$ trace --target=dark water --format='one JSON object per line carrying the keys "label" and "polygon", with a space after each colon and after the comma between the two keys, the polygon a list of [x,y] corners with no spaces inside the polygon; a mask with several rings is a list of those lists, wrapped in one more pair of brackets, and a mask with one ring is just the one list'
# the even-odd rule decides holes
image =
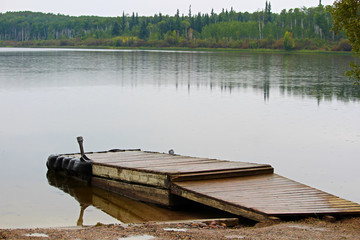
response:
{"label": "dark water", "polygon": [[[115,148],[139,148],[146,150],[165,152],[173,148],[177,154],[271,164],[277,173],[344,198],[360,203],[360,196],[357,185],[360,181],[359,141],[360,137],[360,88],[353,87],[344,74],[352,57],[336,55],[300,55],[196,52],[80,50],[23,49],[0,49],[0,108],[1,112],[0,139],[0,227],[24,227],[69,226],[76,225],[82,214],[81,223],[86,224],[104,223],[137,221],[139,213],[129,206],[139,203],[113,202],[114,196],[98,199],[100,189],[74,187],[85,194],[70,194],[71,184],[63,180],[47,176],[45,162],[49,154],[79,151],[75,136],[84,135],[86,151],[97,151]],[[187,218],[185,213],[165,213],[161,215],[163,219]],[[141,220],[150,220],[153,213],[149,213]]]}

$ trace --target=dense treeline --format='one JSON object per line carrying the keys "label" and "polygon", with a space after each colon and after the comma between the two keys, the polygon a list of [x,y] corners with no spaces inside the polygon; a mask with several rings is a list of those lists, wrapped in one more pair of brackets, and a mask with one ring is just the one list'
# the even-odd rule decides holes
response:
{"label": "dense treeline", "polygon": [[227,10],[223,9],[221,13],[201,14],[203,13],[192,14],[190,5],[188,15],[180,14],[178,10],[174,16],[158,14],[148,17],[141,17],[134,13],[128,15],[124,13],[118,17],[107,17],[85,16],[75,17],[60,15],[29,12],[9,12],[0,14],[0,45],[33,46],[43,45],[66,46],[108,46],[119,47],[124,46],[175,47],[203,47],[216,48],[220,47],[243,48],[261,48],[284,49],[284,36],[292,39],[293,43],[288,49],[314,49],[351,50],[351,46],[346,42],[344,34],[335,35],[331,30],[333,22],[331,14],[321,5],[310,8],[297,8],[288,10],[283,10],[280,14],[271,12],[271,3],[266,1],[264,10],[252,13],[246,12],[237,12],[233,9]]}

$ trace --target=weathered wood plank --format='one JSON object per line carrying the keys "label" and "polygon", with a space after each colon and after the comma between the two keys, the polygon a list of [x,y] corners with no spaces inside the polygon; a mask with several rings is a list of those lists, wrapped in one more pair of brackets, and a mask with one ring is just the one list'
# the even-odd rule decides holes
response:
{"label": "weathered wood plank", "polygon": [[[265,164],[254,164],[237,162],[221,161],[216,160],[212,159],[203,159],[183,158],[171,159],[173,158],[151,159],[144,159],[140,161],[123,161],[123,159],[116,159],[116,158],[106,161],[99,161],[95,158],[94,162],[97,163],[107,164],[109,161],[108,165],[121,166],[130,166],[135,169],[137,165],[145,165],[145,167],[150,167],[154,169],[158,168],[162,168],[162,165],[165,165],[164,168],[168,168],[165,166],[174,167],[179,166],[179,163],[183,163],[187,166],[189,165],[196,168],[198,167],[198,164],[205,164],[213,168],[216,167],[229,167],[246,168],[269,167],[269,165]],[[149,164],[160,165],[158,166],[149,166]]]}
{"label": "weathered wood plank", "polygon": [[125,183],[125,182],[118,181],[95,177],[93,177],[92,182],[93,185],[112,192],[134,199],[168,207],[171,207],[175,205],[174,199],[176,196],[171,195],[169,189],[163,189],[152,187],[141,185]]}
{"label": "weathered wood plank", "polygon": [[206,164],[218,162],[216,160],[208,159],[197,159],[183,158],[179,158],[177,159],[157,159],[149,160],[151,161],[145,160],[140,162],[132,163],[134,162],[129,162],[126,164],[130,165],[142,167],[160,167],[173,166],[177,166],[191,164]]}
{"label": "weathered wood plank", "polygon": [[155,167],[143,167],[139,169],[161,172],[169,174],[182,173],[198,173],[202,172],[219,171],[234,169],[233,170],[239,169],[250,168],[254,168],[256,167],[246,166],[242,166],[239,164],[232,164],[214,163],[210,163],[208,164],[192,164],[175,166]]}
{"label": "weathered wood plank", "polygon": [[[265,174],[267,175],[253,176],[248,176],[242,177],[240,182],[236,183],[243,186],[243,187],[247,187],[251,188],[264,186],[269,185],[264,188],[271,186],[275,183],[287,184],[288,183],[287,178],[282,177],[278,175],[279,177],[274,178],[273,174]],[[200,181],[189,181],[185,184],[188,186],[196,188],[196,186],[199,186],[203,189],[214,189],[212,188],[217,187],[221,188],[234,186],[234,184],[226,179],[219,179],[215,181],[211,180],[210,180],[206,182],[207,184],[203,181],[199,182]],[[299,184],[297,183],[295,182],[295,184]]]}
{"label": "weathered wood plank", "polygon": [[106,166],[95,164],[93,164],[92,169],[94,176],[98,176],[106,178],[135,183],[166,188],[168,187],[168,179],[167,175],[163,174],[157,174],[146,172],[142,172],[137,170],[127,169],[123,169],[115,168],[110,166]]}
{"label": "weathered wood plank", "polygon": [[273,169],[272,167],[266,167],[262,168],[238,169],[224,170],[207,172],[193,173],[183,173],[171,174],[171,182],[188,181],[206,180],[211,179],[220,179],[227,178],[253,175],[272,174],[274,170]]}
{"label": "weathered wood plank", "polygon": [[104,161],[98,161],[105,164],[106,163],[113,163],[113,165],[115,165],[125,167],[139,168],[148,167],[146,168],[152,167],[173,166],[177,166],[187,164],[205,164],[210,163],[217,162],[216,160],[206,159],[200,159],[182,158],[178,158],[174,159],[170,158],[159,158],[149,159],[146,158],[142,159],[138,159],[135,161],[122,159],[118,161],[116,161],[116,159]]}

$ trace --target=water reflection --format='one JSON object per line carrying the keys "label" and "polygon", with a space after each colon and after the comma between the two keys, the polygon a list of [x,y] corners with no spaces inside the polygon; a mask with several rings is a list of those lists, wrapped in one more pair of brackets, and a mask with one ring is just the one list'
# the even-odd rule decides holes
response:
{"label": "water reflection", "polygon": [[62,86],[102,86],[115,85],[136,87],[142,85],[149,85],[160,87],[175,86],[175,88],[186,88],[188,92],[201,88],[207,88],[211,90],[218,88],[222,91],[232,92],[237,89],[252,89],[263,92],[264,100],[270,100],[272,90],[279,91],[284,95],[315,98],[318,102],[325,100],[330,101],[334,99],[342,101],[360,101],[360,88],[353,86],[351,81],[344,76],[349,67],[349,62],[353,59],[349,56],[337,55],[304,55],[253,53],[184,52],[158,51],[109,51],[77,50],[59,51],[55,50],[43,51],[6,51],[0,48],[0,61],[2,65],[0,69],[0,87],[9,88],[9,86],[17,88],[21,87]]}
{"label": "water reflection", "polygon": [[353,85],[353,82],[343,75],[348,69],[348,63],[350,58],[346,56],[315,56],[311,55],[311,57],[290,55],[285,57],[283,62],[285,71],[279,88],[283,95],[288,95],[304,97],[309,96],[316,99],[319,104],[322,100],[331,101],[335,99],[346,102],[353,101],[359,101],[360,97],[360,88]]}
{"label": "water reflection", "polygon": [[47,175],[48,183],[53,186],[72,196],[79,204],[79,216],[76,225],[82,226],[84,221],[84,212],[89,206],[93,206],[103,211],[113,217],[124,223],[136,223],[152,221],[167,221],[176,220],[199,219],[224,217],[232,215],[217,210],[198,205],[188,205],[185,210],[184,208],[175,211],[147,204],[114,194],[96,187],[92,187],[86,182],[54,172],[48,170]]}

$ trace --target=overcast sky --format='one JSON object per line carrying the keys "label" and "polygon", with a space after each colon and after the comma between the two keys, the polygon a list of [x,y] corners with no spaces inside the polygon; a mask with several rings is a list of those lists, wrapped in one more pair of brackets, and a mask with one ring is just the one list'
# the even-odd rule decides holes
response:
{"label": "overcast sky", "polygon": [[[236,12],[240,11],[243,12],[247,11],[252,12],[265,8],[265,0],[180,0],[176,1],[166,0],[1,0],[0,8],[0,12],[4,13],[8,11],[25,11],[25,10],[49,13],[62,14],[74,16],[86,15],[107,16],[121,16],[123,11],[129,14],[136,12],[141,16],[150,16],[160,12],[164,14],[174,15],[179,8],[181,14],[187,15],[189,11],[189,7],[191,4],[192,13],[195,14],[199,12],[204,13],[210,13],[212,8],[217,13],[221,12],[222,8],[230,10],[232,6]],[[271,0],[272,12],[279,12],[283,9],[285,9],[317,6],[320,0]],[[322,5],[329,5],[333,4],[334,0],[322,0]]]}

